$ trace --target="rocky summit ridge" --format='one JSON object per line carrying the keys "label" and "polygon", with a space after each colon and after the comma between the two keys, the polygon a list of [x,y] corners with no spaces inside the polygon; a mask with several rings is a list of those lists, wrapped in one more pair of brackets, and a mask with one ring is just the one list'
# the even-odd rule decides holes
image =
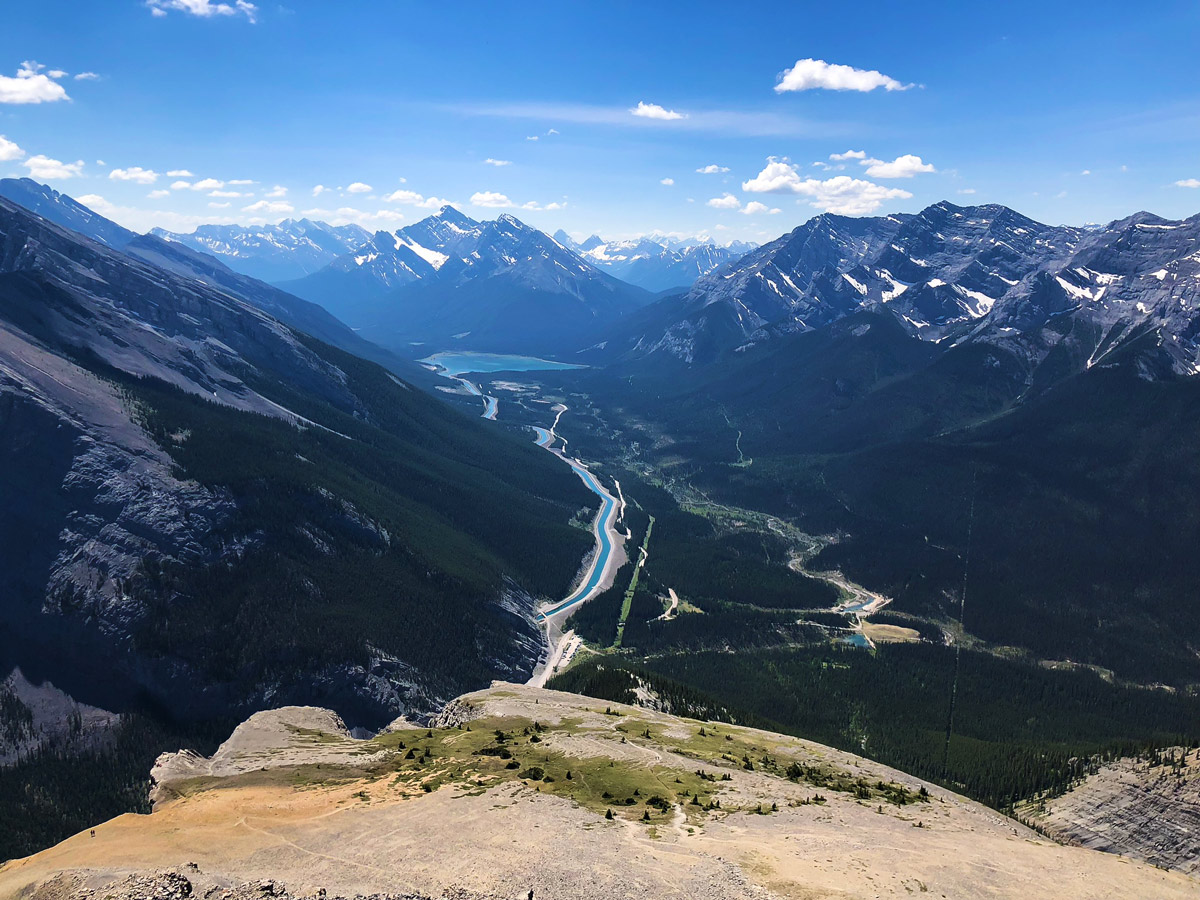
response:
{"label": "rocky summit ridge", "polygon": [[259,713],[238,728],[210,760],[170,755],[156,766],[156,807],[150,816],[124,815],[29,858],[0,866],[0,896],[44,900],[189,896],[220,898],[368,896],[517,896],[590,898],[860,898],[901,895],[1075,898],[1192,897],[1199,887],[1191,877],[1114,855],[1059,845],[988,808],[851,753],[776,734],[524,686],[501,683],[458,699],[428,728],[400,721],[369,740],[356,740],[327,711],[294,707]]}

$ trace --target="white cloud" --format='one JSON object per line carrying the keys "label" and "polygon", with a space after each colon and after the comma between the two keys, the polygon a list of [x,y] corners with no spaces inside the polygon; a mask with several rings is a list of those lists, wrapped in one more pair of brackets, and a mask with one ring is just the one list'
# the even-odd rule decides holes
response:
{"label": "white cloud", "polygon": [[481,207],[494,208],[512,208],[515,204],[505,195],[500,193],[489,191],[477,192],[472,195],[469,202],[473,205]]}
{"label": "white cloud", "polygon": [[819,161],[811,164],[826,171],[835,171],[844,170],[846,161],[857,160],[861,166],[867,167],[866,174],[873,177],[886,178],[906,178],[923,173],[931,173],[936,171],[934,165],[925,163],[919,156],[909,154],[903,155],[890,162],[871,157],[861,150],[849,150],[844,152],[830,154],[829,159],[839,163],[834,165]]}
{"label": "white cloud", "polygon": [[108,176],[110,180],[133,182],[140,184],[151,184],[157,181],[159,177],[159,173],[149,169],[145,169],[138,166],[125,169],[117,168],[112,170]]}
{"label": "white cloud", "polygon": [[45,72],[49,77],[56,80],[64,78],[69,74],[65,71],[60,69],[55,69]]}
{"label": "white cloud", "polygon": [[1175,182],[1175,186],[1187,188],[1194,188],[1192,189],[1200,188],[1200,179],[1194,178],[1180,180]]}
{"label": "white cloud", "polygon": [[257,182],[251,179],[234,179],[227,182],[228,185],[237,185],[241,186],[250,185],[256,184]]}
{"label": "white cloud", "polygon": [[660,180],[660,184],[666,186],[673,186],[675,183],[673,178],[668,177]]}
{"label": "white cloud", "polygon": [[537,141],[539,140],[539,136],[533,135],[535,136],[527,136],[526,139],[528,141]]}
{"label": "white cloud", "polygon": [[100,75],[94,72],[88,71],[75,74],[74,79],[78,81],[96,80],[100,79]]}
{"label": "white cloud", "polygon": [[1090,169],[1085,169],[1080,172],[1081,176],[1088,176],[1092,174]]}
{"label": "white cloud", "polygon": [[20,148],[16,143],[8,140],[2,135],[0,135],[0,162],[16,160],[21,158],[25,155],[25,151]]}
{"label": "white cloud", "polygon": [[200,17],[229,16],[244,15],[250,23],[256,23],[258,9],[256,5],[245,0],[235,0],[234,4],[209,0],[145,0],[153,16],[160,17],[166,16],[168,11],[179,11]]}
{"label": "white cloud", "polygon": [[242,192],[223,190],[213,190],[208,193],[208,197],[221,198],[238,198],[243,196]]}
{"label": "white cloud", "polygon": [[448,201],[435,197],[427,197],[417,192],[405,189],[399,189],[384,197],[385,201],[419,208],[432,209],[447,205]]}
{"label": "white cloud", "polygon": [[508,166],[512,164],[509,160],[496,159],[492,158],[486,158],[483,163],[497,167]]}
{"label": "white cloud", "polygon": [[706,203],[707,206],[717,209],[726,210],[733,210],[738,209],[742,206],[739,200],[735,195],[727,192],[722,197],[709,199]]}
{"label": "white cloud", "polygon": [[264,194],[264,197],[271,199],[277,199],[285,197],[289,191],[286,187],[279,185],[275,185],[272,189]]}
{"label": "white cloud", "polygon": [[639,101],[636,107],[628,110],[633,116],[667,121],[685,119],[688,115],[673,110],[669,110],[660,105]]}
{"label": "white cloud", "polygon": [[710,164],[694,170],[700,174],[719,174],[726,173],[730,171],[728,167],[721,166],[714,164]]}
{"label": "white cloud", "polygon": [[347,193],[355,194],[370,193],[373,189],[371,186],[362,182],[353,182],[346,189]]}
{"label": "white cloud", "polygon": [[912,154],[905,154],[890,162],[874,159],[864,159],[859,163],[867,167],[866,172],[867,176],[882,178],[910,178],[917,174],[936,172],[935,167],[931,164],[924,163],[920,157]]}
{"label": "white cloud", "polygon": [[744,191],[755,193],[793,193],[810,199],[810,203],[814,208],[845,215],[863,215],[874,211],[887,200],[912,198],[911,192],[896,188],[891,188],[843,175],[823,180],[802,177],[794,166],[783,160],[772,158],[755,178],[741,184]]}
{"label": "white cloud", "polygon": [[179,180],[174,182],[170,186],[171,190],[182,190],[189,189],[193,186],[191,182]]}
{"label": "white cloud", "polygon": [[742,189],[749,192],[760,193],[803,192],[798,186],[815,180],[812,179],[802,179],[795,166],[773,157],[768,159],[767,165],[756,177],[743,183]]}
{"label": "white cloud", "polygon": [[976,193],[976,189],[972,188],[964,188],[958,190],[957,193],[961,195],[972,195]]}
{"label": "white cloud", "polygon": [[318,184],[312,190],[312,196],[315,197],[319,196],[328,190],[324,185]]}
{"label": "white cloud", "polygon": [[561,134],[558,130],[554,128],[550,128],[546,133],[547,136],[551,136]]}
{"label": "white cloud", "polygon": [[192,172],[186,169],[167,170],[166,175],[173,178],[187,178],[194,177]]}
{"label": "white cloud", "polygon": [[774,89],[777,93],[817,89],[868,92],[881,87],[888,91],[906,90],[912,87],[874,70],[863,70],[844,65],[832,64],[823,60],[807,58],[798,60],[793,67],[784,71]]}
{"label": "white cloud", "polygon": [[165,189],[157,189],[152,191],[147,195],[149,199],[161,199],[170,196],[170,191]]}
{"label": "white cloud", "polygon": [[294,212],[294,207],[289,203],[285,201],[281,201],[260,200],[241,208],[245,212],[261,212],[271,214],[286,214]]}
{"label": "white cloud", "polygon": [[472,205],[485,208],[505,209],[510,208],[517,208],[530,211],[552,211],[564,209],[568,205],[564,202],[553,202],[543,205],[534,201],[530,201],[520,204],[513,201],[505,194],[491,191],[475,192],[469,201]]}
{"label": "white cloud", "polygon": [[66,163],[41,155],[37,155],[23,162],[32,178],[44,180],[57,179],[64,179],[81,176],[84,163],[81,159],[73,163]]}
{"label": "white cloud", "polygon": [[224,188],[226,182],[211,178],[206,178],[189,185],[190,189],[194,191],[207,191]]}
{"label": "white cloud", "polygon": [[781,208],[773,208],[759,201],[751,201],[745,205],[741,212],[746,215],[752,215],[764,213],[773,215],[781,213]]}
{"label": "white cloud", "polygon": [[228,208],[232,205],[230,201],[220,202],[211,201],[207,204],[209,208],[218,209],[223,209]]}
{"label": "white cloud", "polygon": [[60,101],[70,99],[63,87],[48,74],[40,71],[45,67],[31,61],[27,61],[21,64],[15,77],[0,76],[0,103],[15,104],[35,104]]}

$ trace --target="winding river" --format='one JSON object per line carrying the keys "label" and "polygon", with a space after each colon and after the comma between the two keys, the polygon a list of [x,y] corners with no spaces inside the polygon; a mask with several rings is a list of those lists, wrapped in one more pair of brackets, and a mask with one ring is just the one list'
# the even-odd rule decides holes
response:
{"label": "winding river", "polygon": [[[566,441],[554,431],[567,407],[559,405],[554,423],[550,428],[532,426],[536,444],[557,456],[572,468],[587,488],[601,499],[601,508],[593,523],[593,533],[596,543],[590,564],[579,585],[563,600],[543,607],[538,614],[538,621],[548,625],[551,619],[562,621],[570,610],[594,597],[619,566],[617,547],[624,536],[615,527],[623,509],[623,502],[605,489],[585,465],[564,453]],[[467,374],[568,369],[581,367],[570,364],[524,356],[467,352],[442,352],[420,361],[434,368],[439,374],[459,382],[470,395],[484,398],[484,418],[495,420],[498,414],[498,402],[496,398],[484,394],[478,385],[462,376]],[[562,448],[554,446],[561,441]]]}
{"label": "winding river", "polygon": [[587,487],[601,499],[601,508],[593,524],[593,533],[596,540],[596,551],[589,569],[580,585],[565,599],[541,610],[538,615],[540,621],[565,613],[576,606],[589,600],[597,594],[611,566],[617,533],[616,524],[621,505],[613,495],[600,485],[591,472],[579,461],[569,457],[552,447],[557,437],[553,430],[533,425],[537,445],[554,453],[566,462],[576,473]]}

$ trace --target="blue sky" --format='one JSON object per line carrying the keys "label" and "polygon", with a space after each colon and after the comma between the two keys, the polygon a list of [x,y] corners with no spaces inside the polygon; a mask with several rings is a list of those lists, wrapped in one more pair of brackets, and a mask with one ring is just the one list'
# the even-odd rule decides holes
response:
{"label": "blue sky", "polygon": [[188,230],[201,221],[270,221],[302,215],[390,228],[416,221],[442,199],[488,219],[504,209],[545,230],[621,237],[655,231],[764,241],[827,209],[855,214],[917,210],[934,201],[1000,202],[1050,223],[1105,221],[1143,209],[1178,218],[1200,212],[1200,2],[1110,3],[701,3],[263,2],[195,0],[41,0],[6,4],[0,50],[0,175],[34,175],[131,227]]}

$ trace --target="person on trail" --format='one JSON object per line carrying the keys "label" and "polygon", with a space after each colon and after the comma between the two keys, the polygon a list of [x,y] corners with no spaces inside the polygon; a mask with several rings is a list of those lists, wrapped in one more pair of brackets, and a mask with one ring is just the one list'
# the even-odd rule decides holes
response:
{"label": "person on trail", "polygon": [[534,891],[531,889],[528,894],[528,900],[534,900]]}

